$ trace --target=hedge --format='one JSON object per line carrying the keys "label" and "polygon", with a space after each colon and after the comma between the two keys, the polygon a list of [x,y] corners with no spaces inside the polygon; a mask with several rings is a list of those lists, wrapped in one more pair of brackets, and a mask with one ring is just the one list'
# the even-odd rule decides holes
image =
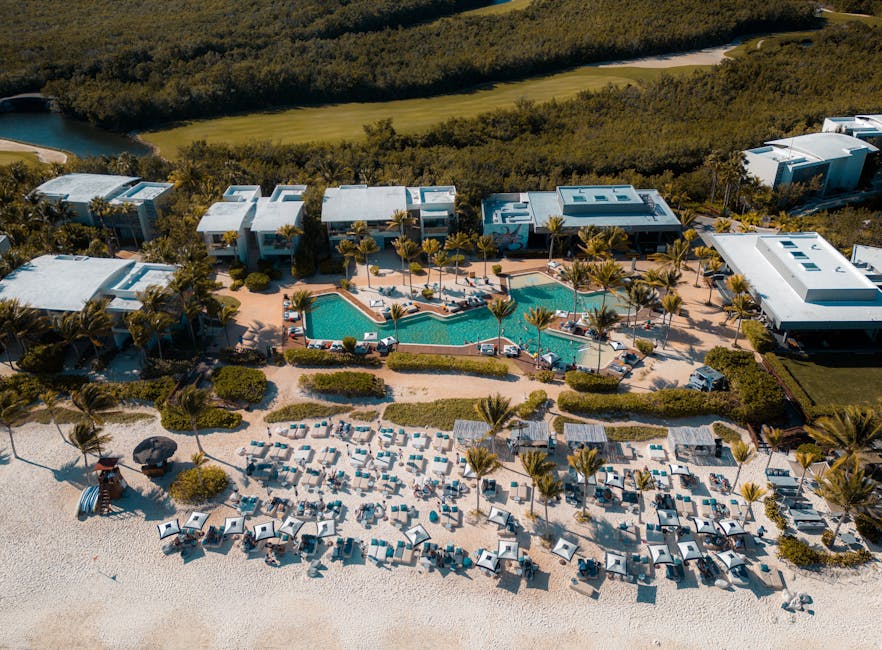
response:
{"label": "hedge", "polygon": [[465,358],[436,354],[416,354],[395,351],[389,354],[386,364],[389,369],[399,372],[418,371],[450,371],[483,376],[498,377],[506,377],[509,373],[509,367],[504,363],[495,359]]}
{"label": "hedge", "polygon": [[758,321],[754,320],[746,320],[742,322],[742,331],[753,347],[756,351],[762,354],[769,352],[774,349],[775,345],[774,339],[766,327]]}
{"label": "hedge", "polygon": [[257,369],[240,366],[225,366],[213,372],[212,379],[214,392],[223,399],[231,401],[244,401],[254,404],[261,402],[266,392],[267,380],[263,372]]}
{"label": "hedge", "polygon": [[556,378],[556,374],[554,371],[546,369],[543,369],[536,371],[532,378],[541,383],[546,383],[546,384],[554,382]]}
{"label": "hedge", "polygon": [[537,390],[531,392],[527,400],[517,407],[517,416],[522,419],[528,419],[534,415],[538,410],[548,399],[547,393],[543,390]]}
{"label": "hedge", "polygon": [[777,526],[779,530],[784,531],[787,527],[787,519],[781,514],[779,505],[773,495],[769,495],[765,497],[764,502],[765,513],[768,519],[769,519]]}
{"label": "hedge", "polygon": [[218,358],[222,363],[243,366],[260,367],[265,366],[267,362],[266,356],[257,350],[249,348],[243,348],[239,349],[228,347],[222,349],[218,354]]}
{"label": "hedge", "polygon": [[260,292],[266,290],[268,287],[270,282],[270,278],[267,274],[259,272],[253,272],[245,278],[244,283],[250,292]]}
{"label": "hedge", "polygon": [[191,370],[195,364],[191,360],[181,359],[156,359],[150,358],[139,373],[142,380],[154,379],[166,376],[181,378]]}
{"label": "hedge", "polygon": [[317,402],[299,402],[286,405],[269,413],[263,418],[266,423],[286,422],[316,418],[324,418],[328,417],[349,411],[349,407],[339,405],[325,404]]}
{"label": "hedge", "polygon": [[341,395],[352,397],[373,397],[382,398],[386,395],[385,381],[371,373],[351,371],[341,371],[324,374],[304,374],[299,379],[299,386],[305,390],[319,393]]}
{"label": "hedge", "polygon": [[740,422],[763,423],[776,420],[784,415],[785,394],[774,377],[757,364],[752,353],[745,351],[736,351],[716,346],[706,354],[704,363],[725,375],[733,392],[735,392],[740,403],[731,413],[731,417]]}
{"label": "hedge", "polygon": [[616,392],[620,382],[620,378],[613,376],[605,376],[576,370],[572,370],[565,373],[565,383],[572,389],[579,392],[606,393],[611,393]]}
{"label": "hedge", "polygon": [[558,397],[558,406],[564,411],[577,414],[592,415],[602,414],[606,417],[613,415],[638,414],[659,417],[689,417],[712,414],[728,415],[735,410],[736,404],[732,395],[727,392],[717,392],[707,393],[686,389],[660,389],[651,393],[617,393],[613,394],[583,393],[572,391],[565,391]]}
{"label": "hedge", "polygon": [[80,388],[89,381],[88,377],[77,375],[40,376],[23,373],[18,373],[0,378],[0,390],[11,390],[28,403],[36,401],[41,393],[49,389],[62,393],[68,394]]}
{"label": "hedge", "polygon": [[440,430],[452,431],[456,419],[478,420],[478,416],[475,410],[475,404],[479,402],[477,398],[447,398],[430,402],[412,403],[394,403],[387,406],[383,415],[384,419],[400,426],[421,427],[427,427]]}
{"label": "hedge", "polygon": [[104,384],[106,390],[119,402],[132,401],[146,403],[150,403],[159,408],[175,388],[176,382],[172,376],[164,376],[155,379],[141,380],[129,382],[117,382]]}
{"label": "hedge", "polygon": [[857,551],[850,551],[839,553],[832,553],[815,549],[803,541],[789,535],[781,535],[778,540],[778,547],[777,552],[779,557],[789,561],[799,567],[808,567],[820,565],[839,567],[854,567],[863,565],[873,560],[873,555],[867,550],[863,548]]}
{"label": "hedge", "polygon": [[174,500],[189,503],[202,503],[216,496],[225,490],[228,484],[228,478],[226,474],[220,467],[213,465],[205,465],[200,467],[194,467],[179,473],[170,485],[169,492]]}
{"label": "hedge", "polygon": [[18,361],[19,369],[29,372],[40,374],[55,374],[60,373],[63,369],[66,345],[63,343],[56,343],[41,345],[39,344],[31,345]]}
{"label": "hedge", "polygon": [[[197,420],[197,429],[236,429],[242,421],[242,414],[215,407],[208,407]],[[177,410],[171,407],[166,406],[161,409],[161,424],[165,429],[173,431],[192,431],[189,419]]]}
{"label": "hedge", "polygon": [[721,438],[724,442],[731,444],[742,439],[738,431],[723,423],[719,422],[716,422],[712,424],[712,429],[715,436]]}
{"label": "hedge", "polygon": [[363,410],[355,410],[350,413],[349,416],[351,419],[360,421],[369,422],[377,419],[379,415],[379,411],[368,409]]}
{"label": "hedge", "polygon": [[284,356],[286,361],[289,365],[303,367],[325,367],[348,366],[379,367],[380,361],[377,357],[314,349],[304,348],[294,348],[286,351]]}

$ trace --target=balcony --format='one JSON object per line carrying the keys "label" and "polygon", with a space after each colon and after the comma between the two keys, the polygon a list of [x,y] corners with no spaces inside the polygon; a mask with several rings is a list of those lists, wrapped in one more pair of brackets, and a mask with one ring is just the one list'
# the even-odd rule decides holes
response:
{"label": "balcony", "polygon": [[422,227],[422,236],[445,236],[449,233],[449,228],[446,224],[445,226],[440,226]]}

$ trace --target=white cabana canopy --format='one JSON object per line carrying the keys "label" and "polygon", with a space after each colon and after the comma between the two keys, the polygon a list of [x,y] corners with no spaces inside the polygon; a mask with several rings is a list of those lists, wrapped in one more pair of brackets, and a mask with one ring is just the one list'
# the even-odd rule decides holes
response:
{"label": "white cabana canopy", "polygon": [[660,509],[657,510],[657,515],[659,526],[665,528],[669,527],[672,528],[681,526],[678,514],[676,510]]}
{"label": "white cabana canopy", "polygon": [[208,519],[208,514],[200,512],[193,512],[185,523],[182,528],[186,530],[201,530]]}
{"label": "white cabana canopy", "polygon": [[494,573],[498,573],[500,566],[500,561],[496,554],[486,550],[482,550],[479,558],[475,564],[479,567],[485,569]]}
{"label": "white cabana canopy", "polygon": [[694,540],[688,540],[686,541],[678,542],[678,548],[681,556],[684,561],[696,560],[702,557],[701,551]]}
{"label": "white cabana canopy", "polygon": [[654,564],[674,564],[674,558],[666,545],[660,544],[647,545],[653,565]]}
{"label": "white cabana canopy", "polygon": [[729,570],[739,566],[745,566],[746,562],[743,557],[731,550],[727,550],[722,552],[717,553],[716,556],[724,565]]}
{"label": "white cabana canopy", "polygon": [[395,338],[390,336],[391,337],[386,337],[380,340],[381,344],[386,347],[390,347],[398,343],[398,342]]}
{"label": "white cabana canopy", "polygon": [[288,516],[278,530],[279,534],[285,534],[291,537],[295,537],[301,529],[305,522],[292,516]]}
{"label": "white cabana canopy", "polygon": [[245,520],[244,516],[239,516],[235,517],[226,517],[223,532],[224,535],[243,534],[245,530]]}
{"label": "white cabana canopy", "polygon": [[605,557],[605,568],[607,572],[617,574],[624,576],[627,575],[627,561],[625,556],[621,554],[609,551],[607,551]]}
{"label": "white cabana canopy", "polygon": [[671,475],[677,475],[690,476],[691,472],[687,466],[683,464],[677,463],[670,463],[669,465]]}
{"label": "white cabana canopy", "polygon": [[328,537],[336,535],[336,521],[333,519],[324,519],[316,522],[317,531],[316,533],[316,537],[321,539],[322,538]]}
{"label": "white cabana canopy", "polygon": [[456,419],[454,425],[453,434],[456,439],[461,442],[474,442],[483,439],[489,431],[489,426],[483,421],[464,420]]}
{"label": "white cabana canopy", "polygon": [[420,544],[431,539],[431,537],[422,524],[418,524],[404,532],[405,537],[414,548]]}
{"label": "white cabana canopy", "polygon": [[568,562],[572,559],[577,549],[577,544],[560,537],[556,544],[552,550],[553,554],[557,555]]}
{"label": "white cabana canopy", "polygon": [[540,356],[540,360],[544,363],[553,368],[560,360],[560,356],[552,352],[548,352]]}
{"label": "white cabana canopy", "polygon": [[509,512],[492,505],[491,508],[490,513],[487,520],[500,526],[506,526],[511,516]]}
{"label": "white cabana canopy", "polygon": [[376,332],[365,332],[363,337],[363,341],[368,342],[373,342],[378,340],[378,333]]}
{"label": "white cabana canopy", "polygon": [[624,490],[624,481],[623,476],[615,472],[607,472],[604,484],[609,487],[616,487]]}
{"label": "white cabana canopy", "polygon": [[181,530],[178,520],[177,519],[169,521],[156,525],[159,533],[160,539],[164,539],[167,537],[179,534]]}
{"label": "white cabana canopy", "polygon": [[695,527],[696,533],[703,534],[716,534],[717,532],[714,526],[713,520],[708,518],[693,516],[691,518]]}
{"label": "white cabana canopy", "polygon": [[717,525],[723,533],[727,537],[745,534],[746,532],[742,525],[734,519],[725,519],[717,522]]}
{"label": "white cabana canopy", "polygon": [[498,547],[497,556],[499,560],[510,560],[517,561],[519,556],[519,545],[516,541],[510,540],[499,540]]}
{"label": "white cabana canopy", "polygon": [[275,537],[275,520],[271,520],[257,525],[253,526],[254,541],[257,542]]}

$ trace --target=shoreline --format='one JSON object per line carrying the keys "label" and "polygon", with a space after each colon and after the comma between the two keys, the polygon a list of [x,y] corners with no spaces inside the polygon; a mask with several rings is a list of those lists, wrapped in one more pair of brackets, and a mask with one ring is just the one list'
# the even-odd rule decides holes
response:
{"label": "shoreline", "polygon": [[0,151],[9,152],[15,152],[32,153],[36,155],[41,163],[59,163],[63,164],[67,162],[72,154],[61,150],[36,145],[7,138],[0,138]]}

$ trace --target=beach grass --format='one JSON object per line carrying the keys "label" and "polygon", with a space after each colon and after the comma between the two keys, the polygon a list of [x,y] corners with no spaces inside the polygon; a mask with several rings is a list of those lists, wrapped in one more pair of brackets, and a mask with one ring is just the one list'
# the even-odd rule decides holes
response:
{"label": "beach grass", "polygon": [[0,166],[8,165],[17,162],[23,162],[30,165],[38,165],[40,162],[36,154],[31,152],[17,151],[0,151]]}
{"label": "beach grass", "polygon": [[[620,442],[641,442],[659,438],[663,438],[667,436],[667,428],[658,426],[646,425],[624,425],[620,426],[605,426],[605,431],[609,440]],[[586,420],[567,416],[559,415],[554,418],[552,422],[552,428],[556,434],[562,435],[565,423],[586,423]]]}
{"label": "beach grass", "polygon": [[842,406],[861,403],[874,404],[882,397],[882,365],[877,355],[863,360],[858,355],[845,359],[841,356],[822,356],[818,355],[809,360],[779,356],[780,362],[816,405]]}
{"label": "beach grass", "polygon": [[496,15],[510,12],[516,10],[521,10],[527,8],[534,0],[510,0],[500,4],[493,4],[460,13],[459,16],[477,16]]}
{"label": "beach grass", "polygon": [[357,410],[353,411],[348,415],[351,419],[360,421],[369,422],[375,420],[379,416],[379,412],[376,410],[372,410]]}
{"label": "beach grass", "polygon": [[318,402],[299,402],[286,405],[270,412],[264,418],[264,422],[271,423],[293,421],[306,419],[330,417],[342,413],[348,412],[351,407],[331,404],[326,404]]}
{"label": "beach grass", "polygon": [[[142,412],[116,411],[102,415],[103,419],[107,424],[130,424],[155,419],[154,415]],[[28,423],[34,423],[47,425],[52,423],[52,415],[47,408],[36,408],[25,414],[16,423],[16,427]],[[85,416],[78,410],[61,407],[55,407],[55,420],[59,425],[66,424],[73,424],[84,420]]]}
{"label": "beach grass", "polygon": [[383,418],[401,426],[422,427],[448,431],[452,430],[456,419],[478,420],[478,416],[473,407],[479,399],[467,398],[451,398],[437,400],[430,402],[402,403],[393,403],[386,407]]}

